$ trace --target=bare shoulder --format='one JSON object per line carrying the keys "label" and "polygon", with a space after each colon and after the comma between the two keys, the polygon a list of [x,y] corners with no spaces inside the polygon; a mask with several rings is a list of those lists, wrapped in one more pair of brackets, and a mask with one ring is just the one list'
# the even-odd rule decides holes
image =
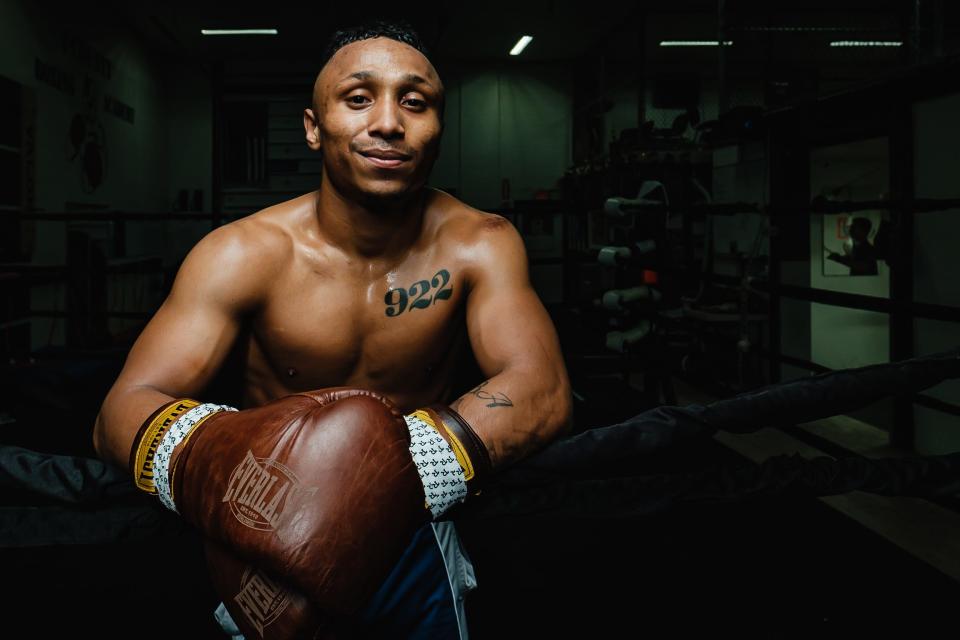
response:
{"label": "bare shoulder", "polygon": [[454,246],[473,281],[483,277],[506,277],[520,281],[526,279],[527,259],[523,240],[514,225],[503,216],[478,210],[443,192],[435,192],[430,206],[436,208],[439,221],[437,239],[447,246]]}
{"label": "bare shoulder", "polygon": [[515,251],[518,242],[522,248],[522,242],[516,228],[509,220],[498,214],[481,211],[470,206],[445,192],[433,191],[430,207],[435,210],[438,221],[438,235],[446,241],[454,242],[466,248]]}
{"label": "bare shoulder", "polygon": [[193,288],[208,291],[215,289],[224,294],[229,291],[231,297],[249,301],[260,296],[268,285],[285,267],[292,252],[293,241],[288,220],[290,216],[290,203],[283,203],[214,229],[201,239],[190,252],[182,265],[178,279]]}
{"label": "bare shoulder", "polygon": [[281,268],[292,254],[300,226],[313,215],[316,193],[311,192],[290,200],[279,203],[225,225],[208,234],[204,241],[214,245],[216,253],[222,254],[224,258],[235,257],[253,262],[257,268],[270,274],[277,268]]}
{"label": "bare shoulder", "polygon": [[288,235],[283,232],[282,227],[257,214],[224,225],[213,230],[201,239],[191,252],[190,258],[198,258],[229,268],[246,270],[246,267],[262,270],[271,270],[283,254],[283,249],[290,244]]}

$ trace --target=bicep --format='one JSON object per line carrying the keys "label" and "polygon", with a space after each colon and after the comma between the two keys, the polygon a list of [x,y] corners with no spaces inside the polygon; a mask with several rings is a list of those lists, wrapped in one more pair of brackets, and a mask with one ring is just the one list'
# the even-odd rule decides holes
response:
{"label": "bicep", "polygon": [[492,377],[509,368],[542,371],[549,368],[562,369],[563,363],[558,338],[550,317],[530,283],[526,256],[522,241],[513,227],[502,234],[488,251],[483,264],[477,271],[467,301],[467,328],[474,354],[485,376]]}
{"label": "bicep", "polygon": [[183,263],[170,294],[140,335],[130,352],[115,388],[150,387],[175,397],[195,395],[209,383],[227,356],[239,332],[243,310],[255,283],[244,280],[243,271],[235,263],[244,259],[243,250],[228,238],[216,237],[202,240]]}
{"label": "bicep", "polygon": [[117,386],[148,386],[176,397],[190,396],[202,390],[214,375],[226,356],[239,331],[239,321],[227,310],[212,304],[184,304],[169,298],[161,307],[141,334],[130,352],[123,370],[117,382]]}

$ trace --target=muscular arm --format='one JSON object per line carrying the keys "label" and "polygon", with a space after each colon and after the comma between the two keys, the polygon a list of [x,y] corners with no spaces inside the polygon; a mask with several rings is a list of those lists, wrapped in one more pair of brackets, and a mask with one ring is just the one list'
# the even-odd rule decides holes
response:
{"label": "muscular arm", "polygon": [[467,300],[467,329],[474,355],[487,380],[451,404],[475,430],[488,449],[495,468],[516,460],[541,447],[568,429],[571,417],[571,391],[557,336],[551,320],[530,284],[525,250],[521,238],[512,225],[501,219],[500,224],[487,225],[475,247],[475,260],[470,280],[471,287]]}
{"label": "muscular arm", "polygon": [[231,225],[214,230],[192,250],[182,265],[170,294],[136,341],[117,380],[104,400],[94,428],[94,445],[100,457],[126,468],[134,438],[140,426],[153,411],[166,402],[197,394],[209,383],[228,353],[239,331],[241,318],[257,301],[264,265],[256,265],[257,242],[247,230]]}

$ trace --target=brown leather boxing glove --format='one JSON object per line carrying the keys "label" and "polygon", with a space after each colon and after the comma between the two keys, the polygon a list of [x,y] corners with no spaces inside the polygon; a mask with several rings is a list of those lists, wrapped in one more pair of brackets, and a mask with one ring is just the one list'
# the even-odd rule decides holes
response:
{"label": "brown leather boxing glove", "polygon": [[[228,549],[208,539],[205,546],[210,576],[234,622],[245,637],[278,640],[309,638],[315,640],[332,640],[357,635],[352,621],[347,617],[334,618],[322,614],[305,596],[282,579],[268,574],[252,564],[243,561]],[[416,460],[426,500],[421,504],[433,513],[440,514],[468,494],[476,493],[490,469],[489,457],[484,446],[468,424],[453,409],[438,405],[416,411],[404,417],[411,434],[410,455]]]}
{"label": "brown leather boxing glove", "polygon": [[[385,577],[418,526],[466,496],[489,470],[489,459],[480,440],[456,413],[445,407],[431,407],[402,418],[382,396],[358,390],[336,389],[291,396],[256,409],[239,412],[185,400],[162,407],[144,426],[132,453],[142,488],[149,489],[151,475],[162,499],[235,555],[268,574],[281,577],[310,600],[325,617],[349,616],[365,603]],[[220,590],[232,614],[237,614],[236,596],[244,589],[228,578],[219,584],[235,586]]]}
{"label": "brown leather boxing glove", "polygon": [[178,414],[158,438],[151,425],[164,423],[163,411],[145,427],[133,454],[150,448],[158,440],[152,462],[153,479],[161,499],[215,541],[223,543],[239,556],[271,574],[284,577],[326,614],[349,615],[375,591],[425,518],[422,511],[409,506],[423,503],[423,489],[408,449],[409,435],[402,416],[382,397],[359,389],[334,389],[289,396],[263,406],[238,412],[227,408],[182,402],[165,411]]}
{"label": "brown leather boxing glove", "polygon": [[250,640],[261,638],[265,640],[334,640],[353,636],[348,627],[349,619],[324,615],[308,601],[306,597],[279,579],[240,559],[223,545],[207,539],[204,546],[210,577],[215,589],[222,599],[233,622],[244,637]]}

